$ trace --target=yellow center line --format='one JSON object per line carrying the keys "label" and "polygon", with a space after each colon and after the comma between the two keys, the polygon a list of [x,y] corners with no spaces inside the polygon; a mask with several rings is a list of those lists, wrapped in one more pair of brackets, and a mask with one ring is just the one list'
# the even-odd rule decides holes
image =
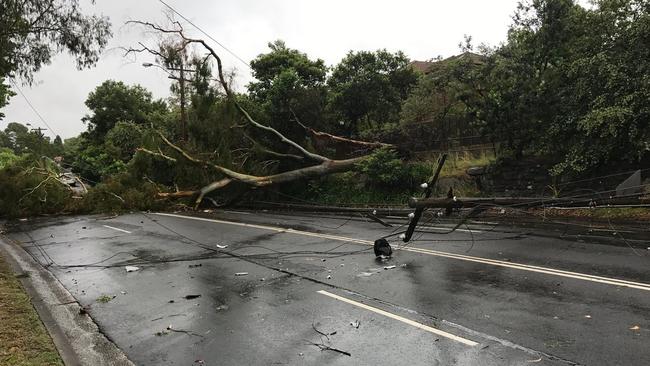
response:
{"label": "yellow center line", "polygon": [[359,302],[322,290],[318,291],[318,293],[367,310],[402,322],[415,327],[440,336],[462,343],[469,346],[476,346],[478,343],[432,327],[419,323],[409,319]]}
{"label": "yellow center line", "polygon": [[[399,250],[446,258],[466,261],[491,265],[558,276],[600,283],[637,289],[641,290],[650,291],[650,284],[605,277],[538,266],[509,262],[498,260],[439,251],[409,246]],[[224,224],[286,233],[346,242],[365,245],[374,245],[373,241],[326,234],[317,233],[299,230],[289,229],[264,225],[250,224],[238,222],[181,215],[165,213],[154,213],[157,215]]]}

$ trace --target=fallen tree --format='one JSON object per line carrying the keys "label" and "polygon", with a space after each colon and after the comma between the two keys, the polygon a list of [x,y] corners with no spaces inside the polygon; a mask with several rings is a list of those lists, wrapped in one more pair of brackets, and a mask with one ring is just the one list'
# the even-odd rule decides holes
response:
{"label": "fallen tree", "polygon": [[[167,28],[149,22],[131,21],[127,23],[140,25],[160,33],[179,37],[183,48],[196,44],[208,51],[208,57],[212,57],[215,61],[217,66],[217,79],[226,97],[235,107],[247,124],[258,130],[264,131],[274,136],[291,149],[295,150],[298,154],[286,154],[264,149],[265,153],[272,155],[278,158],[290,158],[304,163],[306,166],[266,176],[260,176],[238,172],[220,165],[193,156],[181,147],[173,143],[158,130],[157,133],[163,143],[182,159],[186,161],[206,168],[213,169],[224,177],[208,184],[197,190],[177,190],[173,192],[160,192],[158,196],[164,198],[194,198],[195,209],[202,201],[206,195],[236,183],[246,186],[252,189],[265,187],[352,170],[356,164],[368,158],[372,150],[383,147],[394,147],[387,144],[354,140],[316,131],[301,124],[305,129],[306,135],[311,138],[315,146],[323,147],[328,144],[336,143],[336,150],[340,151],[342,145],[347,145],[347,152],[363,152],[363,155],[342,159],[332,159],[320,154],[309,151],[298,143],[288,138],[276,129],[258,122],[249,113],[237,100],[225,77],[221,58],[204,40],[187,37],[180,23],[173,21],[173,28]],[[139,147],[138,151],[172,162],[177,162],[177,158],[164,153],[159,149],[155,151]],[[154,55],[160,56],[159,52],[140,43],[141,49],[128,49],[127,53],[147,52]]]}

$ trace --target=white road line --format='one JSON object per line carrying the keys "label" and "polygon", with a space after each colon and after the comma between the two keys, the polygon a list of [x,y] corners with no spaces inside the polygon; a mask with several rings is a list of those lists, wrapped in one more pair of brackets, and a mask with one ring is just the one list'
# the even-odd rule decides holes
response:
{"label": "white road line", "polygon": [[250,215],[251,214],[250,212],[238,211],[231,211],[225,210],[222,212],[230,213],[246,215]]}
{"label": "white road line", "polygon": [[[439,227],[427,226],[423,226],[423,227],[428,229],[445,231],[446,232],[453,228],[451,227]],[[458,228],[454,231],[473,233],[482,233],[484,232],[480,230],[470,229],[464,229]]]}
{"label": "white road line", "polygon": [[429,332],[464,344],[470,346],[476,346],[478,343],[432,327],[425,325],[403,317],[362,303],[322,290],[318,291],[318,293],[364,309],[402,322],[415,327]]}
{"label": "white road line", "polygon": [[[642,290],[650,291],[650,284],[605,277],[538,266],[522,264],[511,262],[439,251],[409,246],[400,249],[400,250],[446,258],[466,261],[491,265],[515,269],[564,277],[611,285],[620,286]],[[261,225],[221,220],[164,213],[154,213],[157,215],[225,224],[293,234],[327,239],[366,245],[373,245],[374,241],[304,231]]]}
{"label": "white road line", "polygon": [[104,227],[108,228],[122,232],[126,233],[131,234],[131,232],[126,230],[114,227],[107,225],[103,225]]}

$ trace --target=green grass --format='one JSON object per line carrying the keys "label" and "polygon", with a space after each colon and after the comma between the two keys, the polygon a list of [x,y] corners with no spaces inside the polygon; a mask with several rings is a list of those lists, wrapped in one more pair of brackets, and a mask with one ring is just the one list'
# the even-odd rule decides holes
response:
{"label": "green grass", "polygon": [[365,186],[361,179],[361,175],[355,172],[345,172],[324,177],[320,180],[311,182],[308,188],[295,194],[297,198],[313,203],[328,205],[381,204],[405,204],[410,196],[409,189],[399,190],[388,190],[372,189]]}
{"label": "green grass", "polygon": [[[489,151],[482,151],[474,153],[465,151],[467,152],[453,152],[449,153],[440,175],[442,177],[461,177],[466,175],[466,170],[471,167],[478,166],[486,166],[495,161],[496,159],[493,152]],[[419,159],[421,162],[423,159],[425,164],[430,164],[432,170],[435,168],[439,155],[430,155]]]}
{"label": "green grass", "polygon": [[32,305],[30,299],[24,291],[18,280],[2,257],[0,257],[0,365],[25,366],[41,366],[64,365],[50,337]]}
{"label": "green grass", "polygon": [[115,297],[113,296],[103,295],[96,299],[97,302],[102,303],[106,303],[110,301]]}
{"label": "green grass", "polygon": [[547,209],[545,214],[560,217],[575,217],[599,219],[634,220],[645,221],[650,221],[650,208],[596,208],[594,209],[569,209],[561,210]]}

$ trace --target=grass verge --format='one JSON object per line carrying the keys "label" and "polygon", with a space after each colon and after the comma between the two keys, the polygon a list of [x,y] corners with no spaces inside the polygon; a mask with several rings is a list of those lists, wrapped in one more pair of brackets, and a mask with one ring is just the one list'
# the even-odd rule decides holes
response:
{"label": "grass verge", "polygon": [[0,257],[0,365],[25,366],[41,366],[64,365],[50,337],[31,303],[30,299],[23,289],[19,281],[1,255]]}

